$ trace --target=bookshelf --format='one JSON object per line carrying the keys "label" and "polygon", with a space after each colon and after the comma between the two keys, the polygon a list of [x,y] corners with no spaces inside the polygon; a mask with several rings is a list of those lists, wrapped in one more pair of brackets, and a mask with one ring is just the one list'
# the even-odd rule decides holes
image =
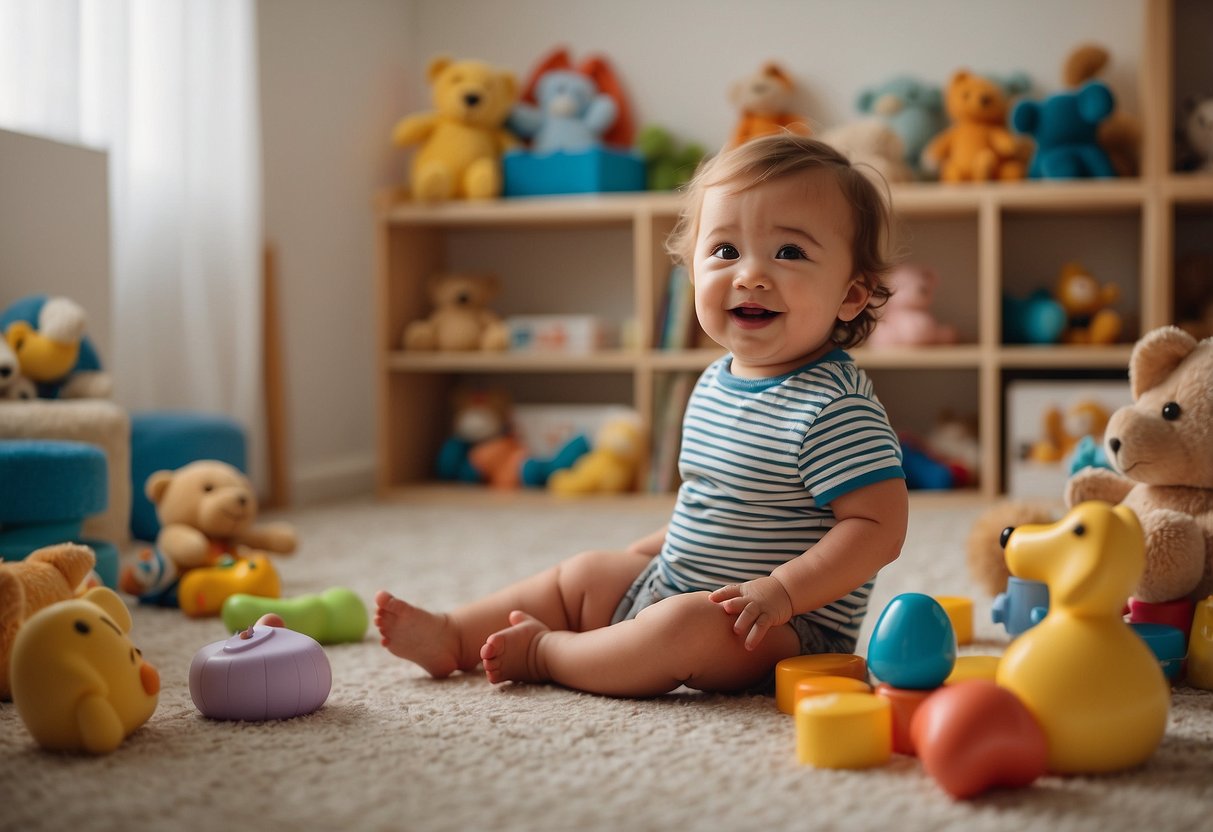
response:
{"label": "bookshelf", "polygon": [[[671,374],[697,373],[721,353],[716,348],[660,349],[660,322],[670,265],[662,244],[677,218],[678,196],[666,193],[600,194],[419,205],[382,193],[377,201],[376,360],[378,379],[378,490],[383,496],[428,484],[435,450],[449,432],[451,391],[461,382],[515,385],[533,397],[537,388],[551,400],[625,403],[636,409],[657,438]],[[961,323],[960,345],[889,350],[856,349],[856,361],[871,373],[897,429],[925,424],[931,409],[943,404],[976,415],[981,458],[979,496],[992,497],[1004,490],[1005,385],[1010,374],[1124,373],[1131,351],[1129,342],[1103,347],[1005,345],[1001,333],[1001,298],[1051,283],[1060,259],[1070,252],[1100,278],[1120,285],[1129,338],[1172,320],[1172,284],[1178,238],[1213,240],[1213,175],[1172,173],[1172,128],[1176,103],[1177,31],[1203,27],[1213,39],[1213,24],[1205,6],[1192,0],[1143,0],[1143,64],[1139,69],[1143,145],[1141,177],[1106,181],[1039,181],[951,186],[925,182],[892,187],[899,246],[912,258],[949,257],[954,289],[936,308],[941,318]],[[534,259],[518,267],[538,276],[502,299],[503,312],[601,312],[635,333],[626,345],[585,355],[404,352],[398,344],[405,324],[429,313],[424,284],[432,273],[462,266],[471,251],[491,250],[495,242],[522,237],[533,241]],[[607,239],[617,255],[611,264],[577,262],[577,251],[587,239]]]}

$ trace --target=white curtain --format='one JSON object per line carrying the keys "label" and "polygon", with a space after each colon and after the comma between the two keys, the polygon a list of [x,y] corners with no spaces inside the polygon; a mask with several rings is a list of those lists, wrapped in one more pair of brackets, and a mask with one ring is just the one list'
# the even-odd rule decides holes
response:
{"label": "white curtain", "polygon": [[240,421],[249,432],[252,472],[259,481],[263,426],[261,324],[262,194],[257,82],[255,0],[0,0],[0,127],[107,149],[109,156],[112,271],[112,354],[101,358],[115,380],[115,398],[132,410],[185,409],[224,413]]}

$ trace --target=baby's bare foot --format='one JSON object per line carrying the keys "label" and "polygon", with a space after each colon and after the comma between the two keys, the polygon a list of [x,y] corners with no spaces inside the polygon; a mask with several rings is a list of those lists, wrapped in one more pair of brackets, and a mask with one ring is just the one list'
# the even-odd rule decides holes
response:
{"label": "baby's bare foot", "polygon": [[508,615],[511,626],[490,635],[479,651],[487,678],[493,684],[509,681],[540,682],[549,680],[538,657],[538,648],[542,636],[550,632],[549,628],[537,619],[521,611],[515,610]]}
{"label": "baby's bare foot", "polygon": [[373,622],[381,635],[381,644],[393,654],[418,664],[435,678],[444,678],[459,668],[460,644],[459,635],[446,615],[435,614],[409,604],[385,591],[379,591],[375,597],[376,609]]}

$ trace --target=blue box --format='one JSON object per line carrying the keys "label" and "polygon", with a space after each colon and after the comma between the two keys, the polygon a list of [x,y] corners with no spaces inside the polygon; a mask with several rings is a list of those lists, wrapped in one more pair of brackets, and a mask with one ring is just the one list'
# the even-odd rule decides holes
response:
{"label": "blue box", "polygon": [[539,155],[523,151],[510,151],[503,156],[504,197],[514,197],[559,194],[634,191],[644,191],[646,186],[644,158],[637,153],[606,148],[596,148],[575,153],[560,151]]}

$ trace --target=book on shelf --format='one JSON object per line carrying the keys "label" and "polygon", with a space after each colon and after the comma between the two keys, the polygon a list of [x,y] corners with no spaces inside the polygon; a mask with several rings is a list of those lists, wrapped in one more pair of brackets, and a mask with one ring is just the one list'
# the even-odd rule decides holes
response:
{"label": "book on shelf", "polygon": [[652,493],[664,493],[672,491],[678,484],[678,459],[680,452],[682,424],[687,402],[698,377],[695,373],[680,372],[660,375],[656,381],[651,463],[649,489]]}
{"label": "book on shelf", "polygon": [[660,330],[657,345],[664,350],[688,349],[694,331],[697,327],[695,321],[693,287],[685,267],[676,264],[671,269],[667,278],[666,292],[663,299]]}

